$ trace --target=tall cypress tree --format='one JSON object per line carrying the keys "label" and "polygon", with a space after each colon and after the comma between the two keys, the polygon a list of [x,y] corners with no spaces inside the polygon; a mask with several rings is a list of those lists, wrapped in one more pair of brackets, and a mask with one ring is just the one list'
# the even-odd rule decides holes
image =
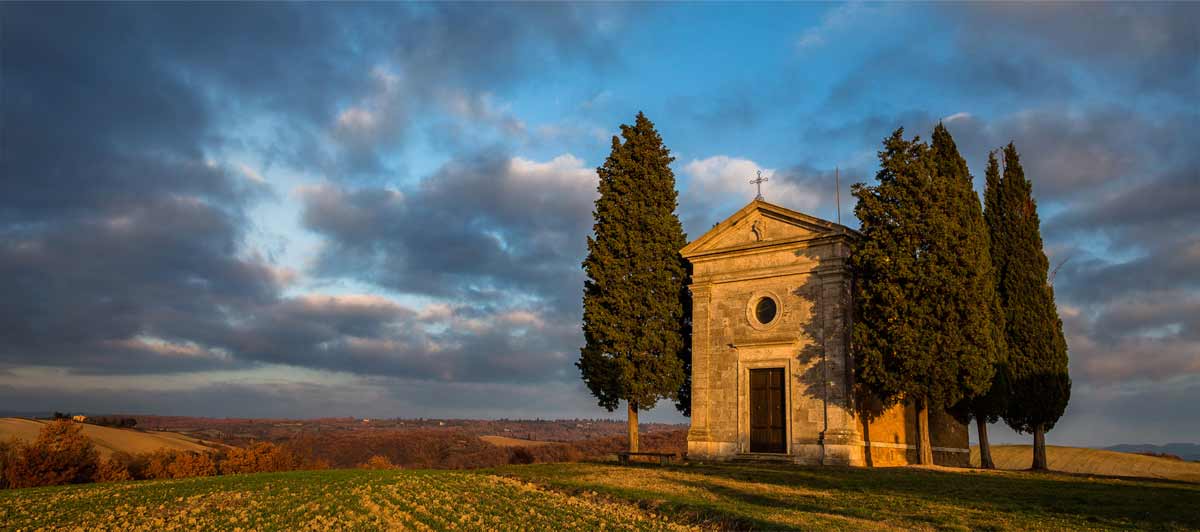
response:
{"label": "tall cypress tree", "polygon": [[1004,170],[992,199],[995,203],[992,227],[992,238],[996,246],[998,290],[1005,315],[1005,332],[1009,346],[1008,370],[1011,390],[1003,417],[1008,425],[1018,432],[1034,434],[1032,469],[1046,469],[1045,432],[1051,429],[1064,412],[1070,397],[1067,348],[1054,300],[1053,288],[1048,282],[1048,261],[1043,249],[1039,219],[1030,181],[1025,178],[1015,146],[1011,142],[1004,150]]}
{"label": "tall cypress tree", "polygon": [[997,348],[992,357],[994,371],[992,381],[984,393],[965,400],[953,409],[955,416],[965,422],[975,419],[979,439],[981,467],[993,470],[995,466],[990,451],[987,425],[996,422],[1004,412],[1009,392],[1007,373],[1007,341],[1004,335],[1004,316],[996,286],[996,272],[1004,258],[1002,252],[996,248],[991,238],[997,225],[997,186],[1000,179],[999,166],[994,154],[990,152],[986,171],[983,220],[988,243],[990,262],[986,275],[992,285],[985,295],[991,302],[992,328]]}
{"label": "tall cypress tree", "polygon": [[[935,133],[935,146],[932,150],[917,138],[906,142],[901,128],[884,142],[877,186],[854,185],[863,238],[856,244],[850,259],[856,275],[855,320],[853,331],[857,380],[888,405],[907,399],[917,404],[920,464],[933,463],[928,421],[929,407],[947,409],[984,391],[992,376],[991,358],[998,335],[990,326],[991,306],[985,295],[991,286],[985,231],[966,168],[945,128],[939,126]],[[972,219],[967,195],[974,203],[976,220]]]}
{"label": "tall cypress tree", "polygon": [[674,176],[669,164],[674,160],[652,123],[640,112],[633,126],[621,125],[621,139],[614,135],[610,155],[598,170],[600,197],[595,201],[593,236],[588,238],[588,255],[583,264],[585,271],[583,330],[586,342],[577,365],[590,391],[599,399],[599,404],[612,412],[622,400],[628,402],[629,451],[638,451],[638,411],[652,408],[660,398],[676,399],[684,388],[690,317],[685,311],[688,298],[685,263],[679,252],[687,240],[675,211],[678,202]]}

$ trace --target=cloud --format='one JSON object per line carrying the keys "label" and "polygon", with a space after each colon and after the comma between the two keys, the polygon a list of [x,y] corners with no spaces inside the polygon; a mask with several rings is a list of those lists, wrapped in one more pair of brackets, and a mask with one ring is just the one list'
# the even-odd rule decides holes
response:
{"label": "cloud", "polygon": [[722,219],[754,199],[757,188],[748,182],[760,174],[769,181],[762,185],[766,200],[795,210],[810,211],[819,204],[819,197],[809,184],[811,175],[792,169],[782,171],[763,167],[752,160],[724,155],[719,155],[700,159],[695,159],[685,164],[682,170],[688,178],[686,187],[681,196],[680,207],[685,228],[694,239]]}
{"label": "cloud", "polygon": [[975,4],[947,7],[941,13],[959,28],[959,43],[969,50],[988,48],[1009,50],[1013,53],[1038,53],[1065,66],[1078,66],[1099,77],[1102,83],[1121,85],[1133,92],[1167,92],[1185,96],[1194,94],[1200,79],[1200,63],[1194,58],[1200,43],[1200,34],[1193,23],[1200,14],[1200,5],[1168,2],[1144,4],[1115,3],[1081,9],[1078,4],[1062,3],[1020,4]]}
{"label": "cloud", "polygon": [[[105,211],[27,227],[9,227],[0,246],[0,289],[12,299],[0,311],[0,356],[5,363],[68,366],[82,372],[167,372],[231,366],[237,362],[208,348],[228,329],[228,313],[272,301],[285,278],[258,257],[240,255],[238,218],[196,197],[147,198],[116,212]],[[180,357],[182,348],[198,356]]]}
{"label": "cloud", "polygon": [[308,294],[261,307],[234,327],[222,345],[245,361],[337,371],[368,376],[390,376],[442,382],[539,382],[560,378],[570,365],[565,347],[578,335],[575,324],[549,321],[529,309],[498,309],[469,305],[438,306],[426,312],[401,305],[381,296],[366,294]]}
{"label": "cloud", "polygon": [[549,304],[562,311],[578,310],[578,287],[583,285],[580,265],[591,223],[590,210],[597,193],[595,172],[569,153],[544,162],[486,152],[463,160],[453,160],[408,190],[394,191],[377,188],[349,188],[330,183],[301,191],[304,225],[329,240],[314,264],[316,274],[331,276],[351,275],[397,291],[492,302],[516,296]]}
{"label": "cloud", "polygon": [[[750,159],[719,155],[690,161],[683,166],[682,173],[688,178],[680,199],[680,213],[686,232],[694,239],[755,198],[757,188],[748,182],[759,174],[770,180],[762,184],[764,200],[784,207],[820,216],[835,217],[835,169],[819,169],[802,163],[779,169],[765,168]],[[849,201],[848,187],[851,175],[862,175],[859,171],[842,168],[843,201]]]}
{"label": "cloud", "polygon": [[857,1],[844,3],[826,11],[819,25],[805,29],[796,41],[796,47],[798,51],[803,52],[825,46],[832,34],[840,32],[855,23],[860,23],[863,19],[873,16],[887,8],[873,6]]}
{"label": "cloud", "polygon": [[[536,68],[522,58],[532,49],[544,54],[537,69],[561,60],[606,65],[606,30],[594,24],[598,10],[587,6],[473,7],[234,5],[105,5],[13,5],[3,7],[3,122],[9,132],[0,147],[6,177],[0,184],[0,290],[14,300],[0,309],[0,367],[60,367],[70,375],[173,374],[254,368],[277,361],[286,364],[437,380],[543,380],[571,369],[563,351],[575,349],[578,267],[595,175],[571,155],[543,161],[504,156],[448,164],[436,184],[405,189],[344,186],[332,180],[376,177],[395,168],[384,152],[397,149],[419,125],[414,108],[470,122],[513,118],[491,91],[517,83]],[[332,238],[329,246],[373,256],[391,241],[371,226],[396,227],[385,215],[407,211],[413,269],[428,280],[445,273],[445,292],[494,298],[469,305],[455,302],[437,319],[419,309],[348,294],[292,294],[295,272],[264,257],[247,240],[260,222],[249,215],[274,189],[264,176],[283,165],[281,175],[317,173],[332,181],[299,189],[308,217]],[[380,270],[378,278],[343,269],[347,279],[390,280],[397,286],[416,287],[423,280]],[[459,95],[463,107],[422,107],[448,94]],[[510,283],[537,288],[545,276],[554,279],[549,289],[512,290]],[[547,306],[571,310],[548,320]],[[545,219],[529,216],[533,198]],[[454,265],[456,255],[483,263]],[[501,309],[498,290],[508,290]],[[455,229],[468,240],[454,242]],[[456,211],[472,221],[460,224]]]}

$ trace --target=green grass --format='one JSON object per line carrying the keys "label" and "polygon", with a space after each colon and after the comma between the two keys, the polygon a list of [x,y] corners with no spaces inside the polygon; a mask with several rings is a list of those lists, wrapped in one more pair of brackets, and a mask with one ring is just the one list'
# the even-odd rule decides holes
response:
{"label": "green grass", "polygon": [[596,464],[547,464],[497,470],[502,474],[571,493],[593,492],[608,499],[630,501],[677,519],[723,528],[832,530],[926,529],[941,530],[1112,530],[1200,530],[1200,485],[1161,481],[1139,481],[1019,472],[987,472],[900,468],[793,467],[746,465],[621,466]]}
{"label": "green grass", "polygon": [[680,529],[688,525],[706,528],[832,530],[1059,530],[1063,529],[1200,530],[1200,485],[1162,481],[1140,481],[1015,472],[984,472],[891,468],[868,469],[738,465],[621,466],[595,463],[509,466],[489,471],[314,471],[87,485],[0,491],[0,529],[76,528],[91,530],[376,530],[380,529],[449,530],[645,530]]}
{"label": "green grass", "polygon": [[550,492],[513,479],[464,472],[335,470],[226,476],[163,481],[113,483],[0,491],[0,528],[20,530],[51,528],[98,530],[448,530],[562,530],[667,530],[683,528],[630,505],[607,503]]}

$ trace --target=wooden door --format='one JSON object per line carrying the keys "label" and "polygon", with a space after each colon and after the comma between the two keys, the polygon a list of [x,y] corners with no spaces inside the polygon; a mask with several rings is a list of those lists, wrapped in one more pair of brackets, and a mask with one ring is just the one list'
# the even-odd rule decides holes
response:
{"label": "wooden door", "polygon": [[783,368],[750,369],[750,452],[786,453],[786,440]]}

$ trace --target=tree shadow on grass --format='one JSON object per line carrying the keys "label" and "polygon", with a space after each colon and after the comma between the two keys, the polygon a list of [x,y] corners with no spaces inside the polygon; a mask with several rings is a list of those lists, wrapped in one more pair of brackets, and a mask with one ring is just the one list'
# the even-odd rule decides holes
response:
{"label": "tree shadow on grass", "polygon": [[[922,508],[928,505],[946,505],[981,511],[986,514],[1003,513],[1031,520],[1042,518],[1059,518],[1095,526],[1123,528],[1200,528],[1200,513],[1193,509],[1200,498],[1200,486],[1144,480],[1089,479],[1053,474],[971,472],[953,472],[907,468],[866,469],[860,468],[738,465],[691,465],[670,467],[677,472],[748,482],[829,491],[836,494],[831,505],[818,507],[791,500],[783,501],[784,507],[800,512],[813,511],[870,519],[884,514],[944,526],[948,524],[931,518]],[[988,526],[987,522],[970,522],[969,527]]]}
{"label": "tree shadow on grass", "polygon": [[[716,511],[731,516],[738,525],[736,529],[771,530],[811,530],[815,528],[828,528],[831,522],[839,522],[838,516],[854,520],[878,521],[877,515],[854,508],[837,508],[811,500],[812,497],[801,498],[773,496],[730,487],[695,481],[681,481],[680,484],[699,490],[703,490],[733,505],[733,509],[725,508],[717,508],[718,504],[706,503]],[[786,523],[765,519],[756,515],[774,510],[779,510],[811,515],[804,522]]]}

